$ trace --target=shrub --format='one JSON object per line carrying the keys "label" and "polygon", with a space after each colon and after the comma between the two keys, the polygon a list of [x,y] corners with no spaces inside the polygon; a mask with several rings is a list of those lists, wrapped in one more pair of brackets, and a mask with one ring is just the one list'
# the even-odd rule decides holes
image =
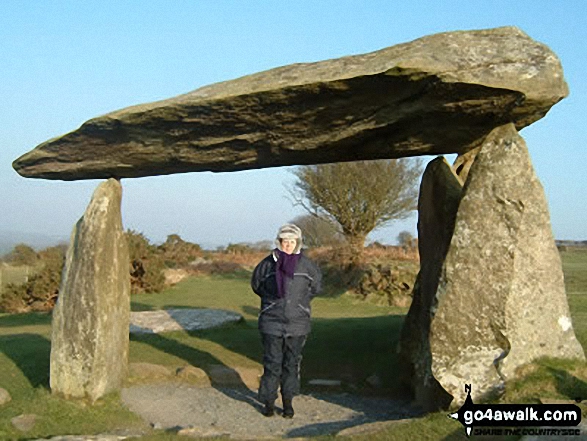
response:
{"label": "shrub", "polygon": [[165,268],[163,257],[156,246],[150,243],[148,239],[141,233],[129,229],[125,234],[128,240],[129,248],[131,288],[131,294],[135,294],[153,292],[161,292],[165,287],[165,277],[163,272]]}
{"label": "shrub", "polygon": [[356,293],[365,299],[374,303],[405,307],[411,303],[411,294],[417,273],[417,266],[381,264],[370,264],[364,271],[360,280],[354,288]]}
{"label": "shrub", "polygon": [[254,251],[251,246],[250,246],[246,244],[234,244],[230,243],[226,248],[225,252],[228,254],[239,255],[246,254],[254,252]]}
{"label": "shrub", "polygon": [[0,310],[8,312],[50,311],[54,306],[58,296],[61,280],[61,276],[65,258],[65,250],[63,246],[57,246],[48,248],[40,252],[38,256],[42,266],[41,270],[30,276],[26,282],[22,284],[9,284],[4,291],[0,303]]}
{"label": "shrub", "polygon": [[379,245],[365,248],[364,261],[360,266],[355,264],[347,248],[322,248],[311,250],[310,255],[320,266],[323,274],[324,295],[333,296],[348,292],[365,301],[376,304],[405,307],[411,303],[411,293],[419,268],[417,253],[407,252],[401,247]]}
{"label": "shrub", "polygon": [[219,260],[213,261],[201,261],[195,262],[191,267],[194,274],[201,275],[228,274],[241,272],[243,271],[243,267],[237,263],[229,261]]}
{"label": "shrub", "polygon": [[28,245],[22,243],[15,246],[11,252],[4,258],[5,261],[10,263],[15,266],[24,265],[34,266],[38,263],[39,257],[34,249]]}
{"label": "shrub", "polygon": [[165,242],[157,248],[162,254],[166,266],[170,268],[183,267],[187,266],[191,262],[202,254],[202,250],[200,245],[185,241],[177,234],[168,235],[166,242]]}

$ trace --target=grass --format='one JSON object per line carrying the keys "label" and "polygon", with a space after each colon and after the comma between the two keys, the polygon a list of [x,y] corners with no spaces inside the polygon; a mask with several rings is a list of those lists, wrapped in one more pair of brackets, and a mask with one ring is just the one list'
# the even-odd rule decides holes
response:
{"label": "grass", "polygon": [[[259,299],[248,287],[249,277],[213,277],[191,278],[162,294],[147,294],[134,297],[131,307],[134,311],[143,310],[178,308],[219,308],[233,310],[243,315],[244,321],[233,326],[219,329],[188,333],[176,332],[159,336],[145,335],[132,337],[131,358],[177,367],[190,364],[206,369],[207,365],[220,363],[225,365],[251,367],[260,366],[262,351],[257,326]],[[335,298],[316,298],[313,302],[313,329],[304,351],[303,378],[343,378],[362,385],[369,375],[378,373],[385,385],[391,385],[393,369],[387,369],[393,362],[394,350],[405,311],[398,308],[381,307],[361,302],[346,296]],[[381,329],[388,329],[389,338],[380,338]],[[348,353],[358,354],[349,360]],[[166,347],[169,351],[164,353],[160,349]]]}
{"label": "grass", "polygon": [[577,337],[585,349],[587,346],[587,250],[583,248],[570,248],[566,251],[561,253],[565,282],[571,314]]}
{"label": "grass", "polygon": [[[87,434],[144,431],[143,440],[159,441],[185,439],[170,433],[152,430],[121,404],[116,393],[91,406],[83,400],[67,401],[51,395],[48,386],[48,369],[50,345],[50,318],[49,314],[33,313],[18,315],[0,314],[0,385],[12,394],[12,402],[0,408],[0,439],[32,439],[64,434]],[[249,367],[260,367],[261,349],[256,323],[259,301],[248,285],[248,274],[190,278],[163,293],[132,296],[132,307],[134,311],[168,308],[219,308],[237,311],[245,317],[242,322],[214,330],[194,332],[174,332],[161,335],[135,335],[131,336],[130,361],[155,363],[175,368],[190,364],[206,370],[212,364]],[[375,372],[381,379],[384,387],[377,392],[390,396],[397,394],[396,361],[395,347],[406,310],[363,303],[343,295],[335,298],[317,298],[313,303],[313,331],[304,351],[302,378],[306,381],[313,378],[342,379],[345,385],[352,385],[355,393],[374,393],[364,381]],[[572,399],[578,394],[587,397],[587,367],[586,363],[544,359],[528,367],[522,379],[509,385],[503,400],[511,402],[534,402],[543,397]],[[422,440],[467,439],[459,423],[448,419],[445,411],[400,424],[368,436],[355,436],[351,440],[402,440],[416,435]],[[576,333],[583,346],[587,343],[587,251],[569,250],[562,255],[569,301]],[[33,431],[23,435],[11,426],[10,419],[25,412],[41,416]],[[308,385],[304,382],[303,389],[308,392]],[[318,439],[334,439],[328,436]]]}

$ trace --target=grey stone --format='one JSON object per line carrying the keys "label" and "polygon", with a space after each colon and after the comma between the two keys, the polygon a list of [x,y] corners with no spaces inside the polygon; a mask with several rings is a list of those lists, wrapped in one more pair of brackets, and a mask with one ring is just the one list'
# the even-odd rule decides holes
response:
{"label": "grey stone", "polygon": [[16,160],[12,166],[24,177],[70,180],[118,177],[136,177],[198,171],[228,171],[280,166],[464,152],[476,147],[493,128],[511,121],[520,129],[543,117],[552,106],[569,94],[559,60],[549,48],[533,40],[517,28],[505,27],[487,30],[450,32],[428,36],[371,53],[312,63],[290,65],[204,87],[171,99],[127,108],[88,121],[75,131],[44,143]]}
{"label": "grey stone", "polygon": [[6,404],[12,400],[10,393],[5,389],[4,388],[0,388],[0,406],[2,406]]}
{"label": "grey stone", "polygon": [[122,189],[118,181],[111,179],[98,186],[83,216],[74,227],[66,257],[59,298],[53,312],[52,339],[50,363],[50,384],[52,392],[69,397],[86,397],[94,401],[111,391],[118,390],[127,374],[129,338],[130,284],[128,244],[123,232],[120,209]]}
{"label": "grey stone", "polygon": [[39,417],[34,414],[23,414],[18,416],[11,419],[11,424],[18,430],[22,432],[28,432],[32,430],[36,424]]}
{"label": "grey stone", "polygon": [[170,369],[162,365],[150,363],[142,362],[129,363],[129,377],[137,379],[144,379],[165,378],[170,377],[173,375]]}
{"label": "grey stone", "polygon": [[189,273],[184,269],[167,268],[163,272],[165,279],[165,284],[169,286],[175,285],[183,280],[189,276]]}
{"label": "grey stone", "polygon": [[413,298],[400,335],[399,356],[399,368],[400,382],[424,410],[431,411],[446,407],[452,399],[438,383],[432,374],[431,367],[432,362],[429,339],[430,325],[441,271],[454,230],[455,221],[462,191],[462,184],[453,170],[443,157],[438,157],[428,164],[422,178],[418,202],[418,243],[420,259],[420,268],[412,294]]}
{"label": "grey stone", "polygon": [[242,315],[232,311],[216,309],[167,309],[169,310],[130,312],[130,333],[158,333],[184,330],[188,331],[208,329],[231,323],[239,322],[243,319]]}
{"label": "grey stone", "polygon": [[199,384],[207,386],[211,385],[210,379],[207,373],[202,369],[191,365],[178,368],[176,371],[176,376],[182,380],[193,381]]}
{"label": "grey stone", "polygon": [[243,386],[244,384],[238,372],[234,369],[230,367],[223,365],[211,365],[208,369],[208,374],[213,385],[230,386]]}
{"label": "grey stone", "polygon": [[534,172],[524,140],[519,136],[513,124],[508,124],[494,130],[485,141],[471,168],[457,214],[454,232],[439,281],[430,333],[433,375],[447,392],[454,397],[454,404],[463,403],[466,396],[464,386],[469,383],[473,386],[472,397],[474,401],[501,391],[506,381],[515,378],[517,368],[542,356],[585,360],[584,353],[574,334],[564,287],[560,257],[553,239],[544,191]]}

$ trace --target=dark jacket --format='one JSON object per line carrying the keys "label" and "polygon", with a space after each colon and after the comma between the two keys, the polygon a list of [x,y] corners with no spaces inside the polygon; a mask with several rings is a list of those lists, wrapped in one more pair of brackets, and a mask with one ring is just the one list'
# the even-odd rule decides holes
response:
{"label": "dark jacket", "polygon": [[277,254],[273,252],[258,264],[254,270],[251,281],[251,286],[254,292],[261,297],[261,308],[258,322],[259,330],[263,333],[282,336],[300,336],[309,334],[311,327],[310,323],[311,311],[310,301],[321,291],[321,273],[317,265],[308,258],[302,254],[294,270],[294,278],[286,278],[286,292],[283,298],[278,297],[276,274],[276,259]]}

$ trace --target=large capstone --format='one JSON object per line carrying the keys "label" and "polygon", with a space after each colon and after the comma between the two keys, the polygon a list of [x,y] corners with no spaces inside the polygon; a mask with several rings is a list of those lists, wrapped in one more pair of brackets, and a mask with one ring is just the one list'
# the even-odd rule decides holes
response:
{"label": "large capstone", "polygon": [[401,382],[408,387],[408,391],[420,406],[429,411],[446,408],[453,399],[439,384],[432,374],[431,367],[432,361],[429,340],[430,325],[436,303],[436,293],[441,270],[452,238],[456,216],[461,196],[462,186],[461,182],[450,166],[442,156],[429,163],[422,177],[418,202],[418,243],[420,259],[420,270],[412,293],[413,299],[402,329],[400,340],[400,370]]}
{"label": "large capstone", "polygon": [[122,188],[118,181],[110,179],[95,190],[92,199],[83,216],[74,227],[68,251],[58,300],[53,312],[51,355],[50,360],[50,385],[52,392],[69,397],[85,397],[94,401],[111,391],[119,389],[127,373],[129,338],[130,292],[129,258],[127,241],[123,233],[120,208],[121,204]]}
{"label": "large capstone", "polygon": [[515,377],[515,369],[542,356],[584,359],[584,353],[574,334],[564,286],[561,262],[552,234],[544,191],[534,172],[524,140],[518,134],[513,123],[493,130],[484,143],[470,170],[457,214],[454,232],[440,277],[429,335],[433,376],[454,399],[454,404],[463,403],[466,397],[465,384],[472,384],[472,399],[477,399],[500,392],[506,381]]}
{"label": "large capstone", "polygon": [[442,33],[370,53],[314,63],[291,65],[208,86],[168,100],[127,108],[88,121],[75,131],[44,143],[16,160],[12,166],[24,177],[66,180],[135,177],[198,171],[228,171],[268,167],[465,152],[479,145],[491,130],[511,121],[520,129],[543,117],[552,106],[568,94],[559,60],[549,48],[533,40],[517,28],[505,27],[486,30]]}

